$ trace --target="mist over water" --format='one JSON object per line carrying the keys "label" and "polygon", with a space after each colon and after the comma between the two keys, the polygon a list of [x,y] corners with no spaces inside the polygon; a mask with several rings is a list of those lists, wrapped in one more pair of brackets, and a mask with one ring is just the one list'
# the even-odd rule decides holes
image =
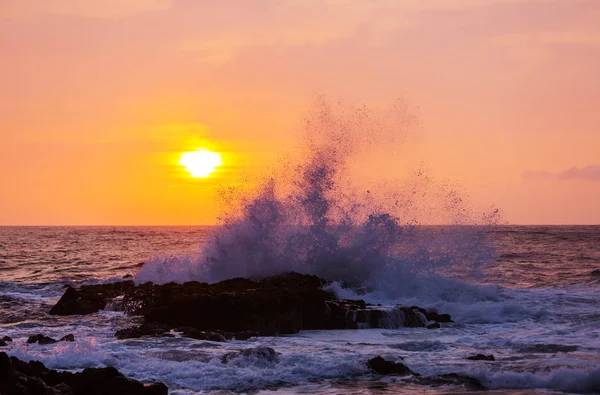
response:
{"label": "mist over water", "polygon": [[[298,137],[298,146],[264,177],[255,190],[223,190],[224,209],[218,226],[197,257],[155,257],[136,274],[136,282],[202,281],[215,282],[234,277],[262,277],[290,271],[314,274],[361,293],[379,293],[389,298],[416,294],[426,297],[459,297],[463,292],[448,292],[452,288],[468,286],[457,281],[475,281],[482,268],[494,261],[494,253],[488,227],[498,220],[498,210],[476,215],[465,197],[448,183],[437,181],[424,169],[418,167],[410,177],[390,179],[390,174],[403,173],[392,160],[376,168],[359,160],[387,151],[402,152],[402,143],[412,132],[417,120],[408,106],[399,103],[384,111],[341,103],[331,103],[321,97],[316,101],[303,122],[303,128]],[[374,174],[385,174],[387,181],[379,183],[365,182],[356,176],[356,169],[370,168]]]}

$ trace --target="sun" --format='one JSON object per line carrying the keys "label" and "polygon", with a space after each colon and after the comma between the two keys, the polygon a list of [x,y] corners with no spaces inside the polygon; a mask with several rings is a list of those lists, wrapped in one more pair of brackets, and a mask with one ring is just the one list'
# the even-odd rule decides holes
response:
{"label": "sun", "polygon": [[223,164],[221,155],[219,153],[210,151],[204,148],[201,148],[195,151],[183,153],[180,158],[179,163],[181,166],[185,167],[192,177],[197,178],[205,178],[217,170],[215,169]]}

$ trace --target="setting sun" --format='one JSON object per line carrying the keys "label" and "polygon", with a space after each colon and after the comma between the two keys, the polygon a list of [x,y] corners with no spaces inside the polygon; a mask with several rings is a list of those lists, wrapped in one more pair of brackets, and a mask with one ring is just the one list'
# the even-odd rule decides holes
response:
{"label": "setting sun", "polygon": [[182,166],[185,167],[192,177],[197,178],[206,178],[215,171],[217,167],[222,165],[222,158],[219,153],[210,151],[206,149],[202,148],[196,151],[183,153],[178,163]]}

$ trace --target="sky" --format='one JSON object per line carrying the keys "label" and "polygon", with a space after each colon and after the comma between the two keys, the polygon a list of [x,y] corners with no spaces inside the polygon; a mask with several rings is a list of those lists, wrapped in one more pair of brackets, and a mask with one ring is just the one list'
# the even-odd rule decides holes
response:
{"label": "sky", "polygon": [[[600,1],[594,0],[239,0],[0,0],[0,225],[177,225],[214,224],[218,215],[218,190],[243,183],[248,173],[265,171],[282,157],[282,147],[292,146],[300,120],[318,95],[382,108],[400,98],[418,114],[418,127],[400,145],[397,166],[388,167],[387,177],[423,165],[438,179],[458,184],[476,207],[500,207],[505,221],[514,224],[600,224]],[[180,154],[203,147],[223,153],[223,165],[208,179],[193,179],[177,163]]]}

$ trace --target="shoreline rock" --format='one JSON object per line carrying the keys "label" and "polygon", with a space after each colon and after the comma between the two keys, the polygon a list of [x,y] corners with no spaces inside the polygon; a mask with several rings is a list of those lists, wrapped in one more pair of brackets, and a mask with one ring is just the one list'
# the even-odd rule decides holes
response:
{"label": "shoreline rock", "polygon": [[99,368],[88,368],[76,373],[55,371],[47,368],[39,361],[24,362],[15,357],[9,357],[5,352],[0,352],[0,393],[4,395],[27,395],[32,394],[77,395],[111,394],[118,395],[168,395],[168,388],[162,383],[155,383],[148,385],[126,377],[113,367]]}
{"label": "shoreline rock", "polygon": [[446,386],[450,385],[463,387],[467,390],[474,391],[483,391],[487,389],[478,379],[472,377],[451,373],[433,376],[422,376],[418,373],[414,372],[404,364],[386,360],[380,356],[370,359],[367,363],[367,367],[376,373],[384,375],[410,376],[407,381],[414,384],[435,387]]}
{"label": "shoreline rock", "polygon": [[[439,323],[452,322],[449,315],[426,310],[415,306],[410,307],[401,305],[388,309],[369,304],[362,300],[341,300],[322,288],[329,283],[313,275],[288,273],[257,280],[236,278],[213,284],[194,282],[161,284],[145,283],[137,286],[131,281],[108,284],[86,285],[76,288],[68,287],[59,301],[50,309],[50,314],[61,315],[89,314],[105,308],[109,303],[112,307],[117,306],[129,315],[140,315],[144,317],[143,325],[119,330],[115,336],[124,339],[145,336],[167,336],[170,330],[180,328],[192,328],[180,331],[184,336],[206,339],[226,339],[256,336],[270,336],[296,333],[301,330],[353,329],[378,328],[421,327],[439,327]],[[117,298],[119,303],[110,303]]]}

